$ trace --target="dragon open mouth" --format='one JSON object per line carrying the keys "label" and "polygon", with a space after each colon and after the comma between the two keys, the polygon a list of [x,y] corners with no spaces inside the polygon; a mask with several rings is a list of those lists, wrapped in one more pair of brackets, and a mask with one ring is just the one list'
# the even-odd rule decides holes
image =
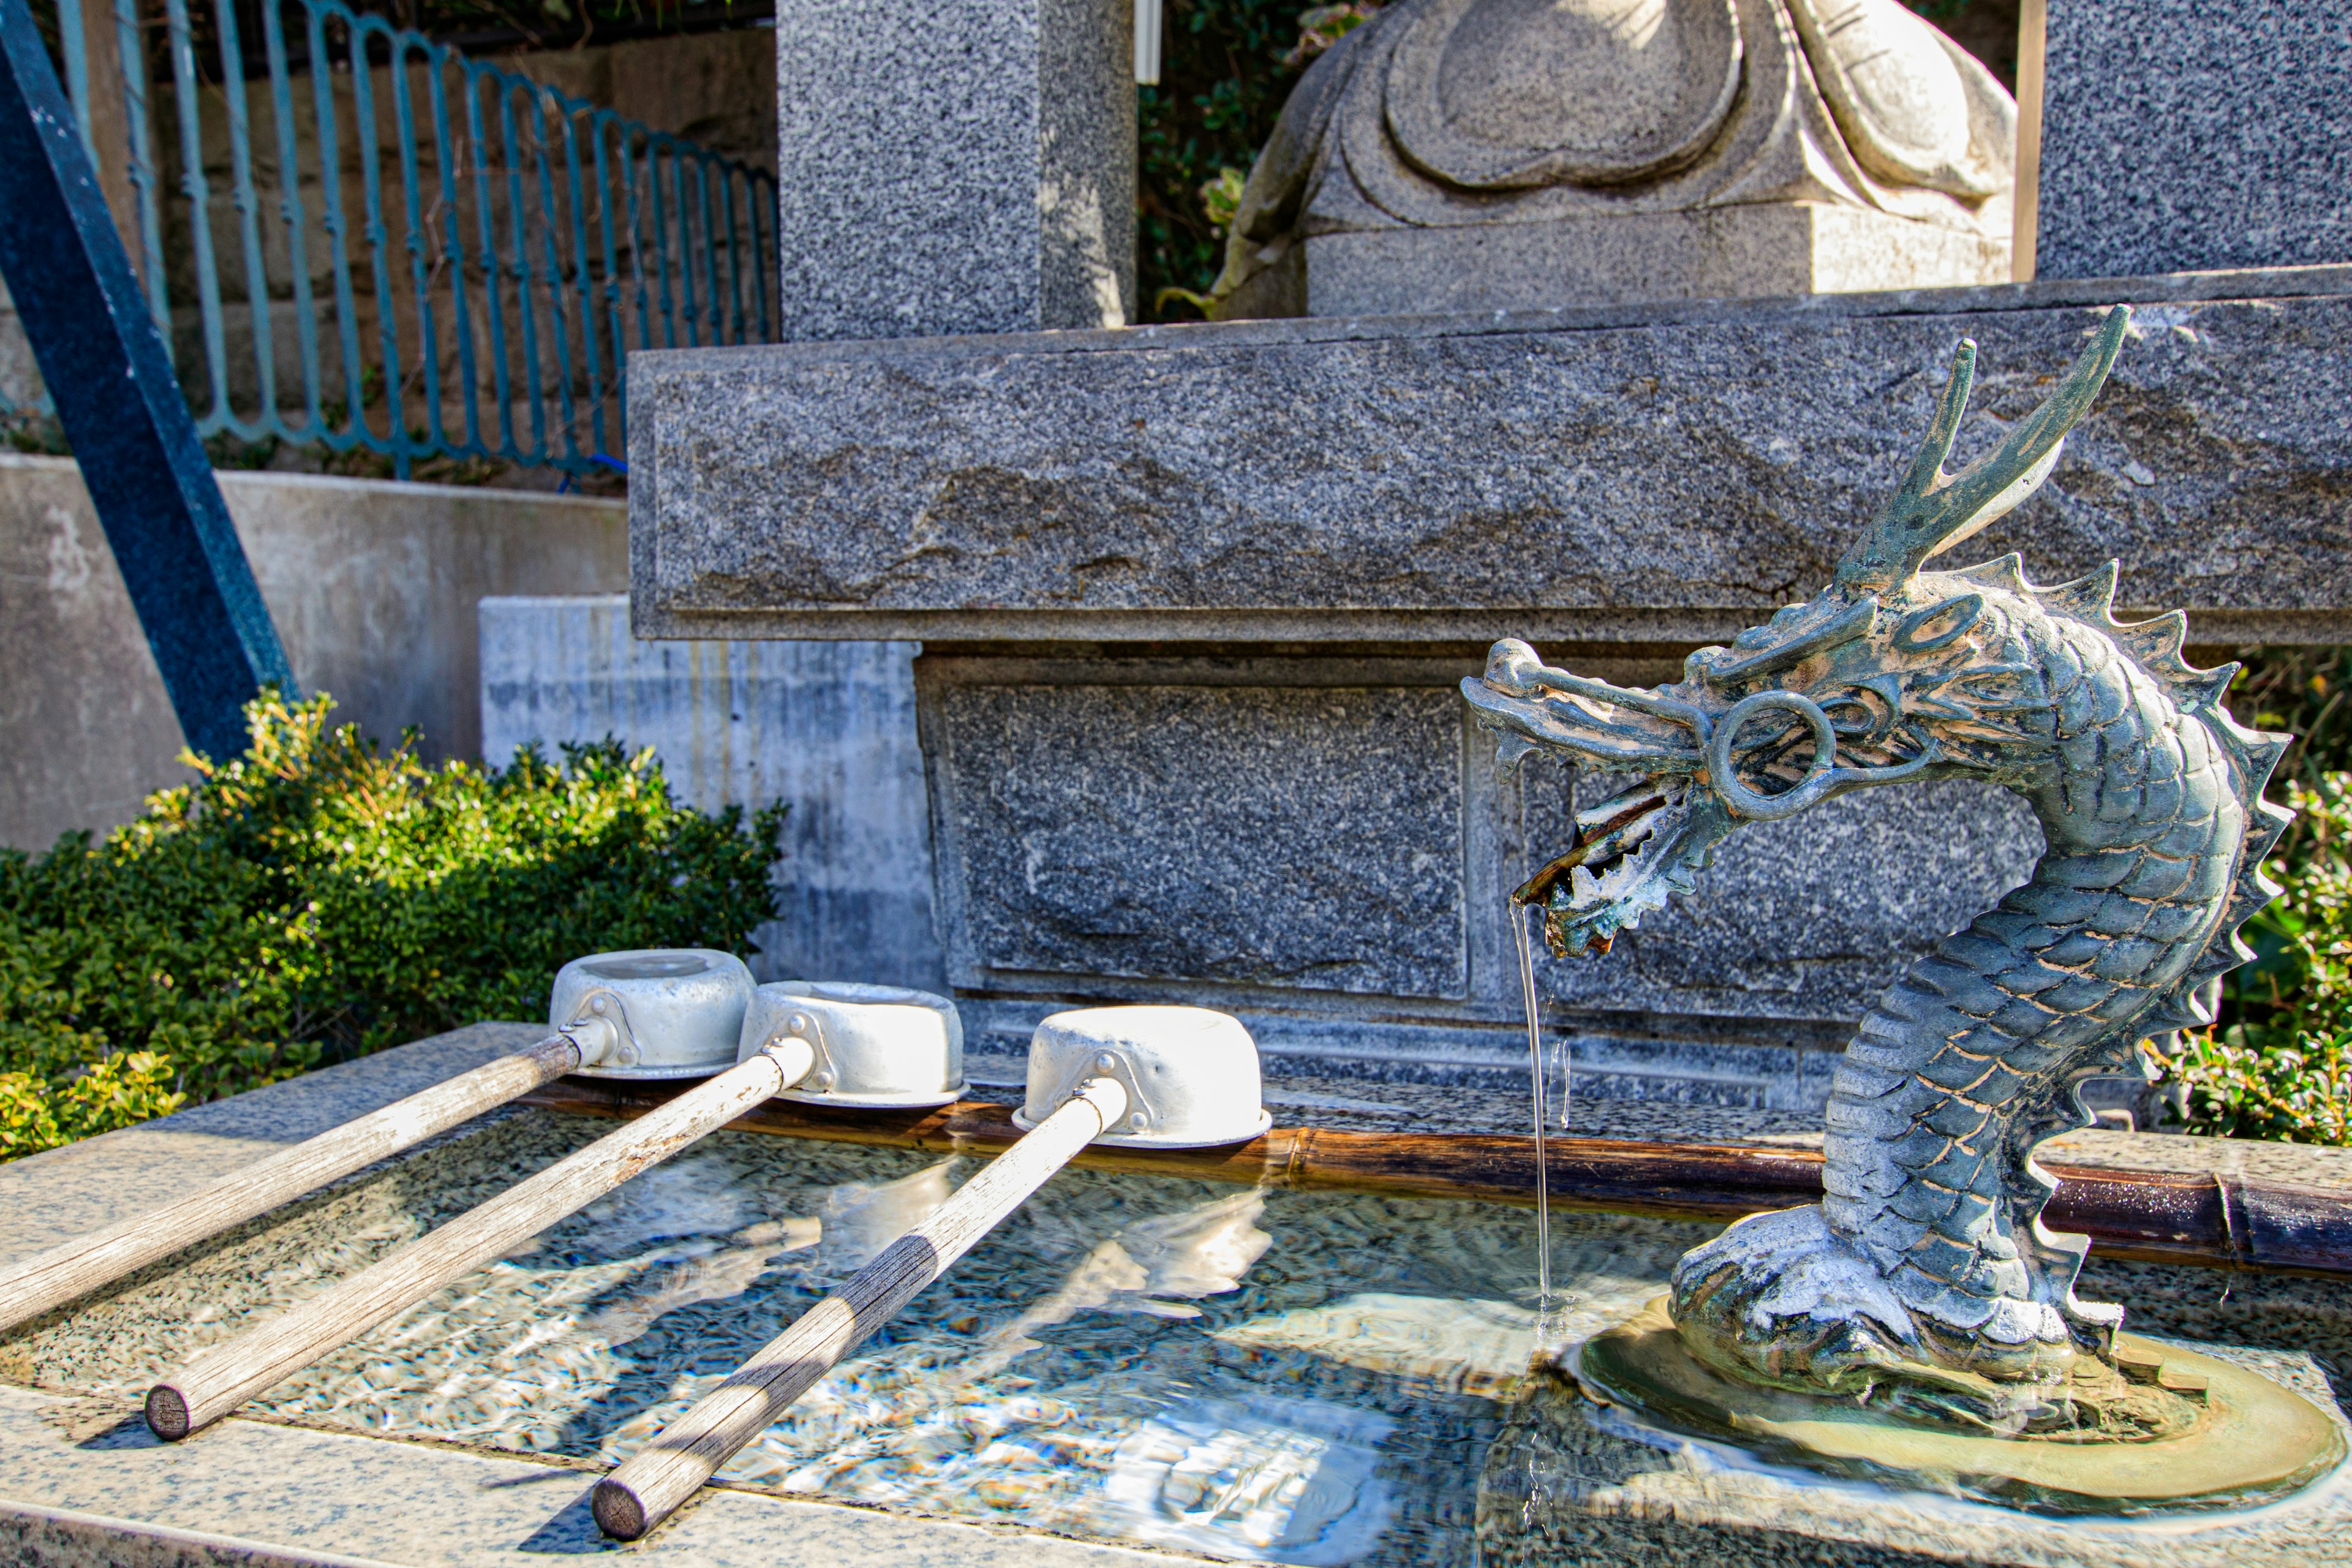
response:
{"label": "dragon open mouth", "polygon": [[1685,777],[1643,777],[1614,796],[1576,813],[1577,843],[1547,864],[1512,894],[1514,904],[1541,908],[1547,943],[1558,955],[1608,952],[1619,931],[1636,925],[1641,915],[1664,906],[1670,893],[1689,890],[1712,846],[1730,826],[1727,819],[1717,831],[1706,831],[1695,818],[1709,816]]}
{"label": "dragon open mouth", "polygon": [[1617,933],[1693,887],[1715,848],[1740,821],[1780,822],[1845,792],[1921,776],[1944,760],[1937,740],[1905,725],[1882,691],[1802,671],[1872,635],[1884,608],[1875,596],[1829,595],[1816,605],[1792,606],[1726,648],[1701,649],[1686,662],[1684,682],[1644,691],[1546,667],[1526,642],[1507,638],[1494,644],[1486,673],[1461,685],[1478,722],[1500,734],[1506,763],[1538,750],[1565,758],[1592,774],[1633,777],[1630,786],[1576,813],[1576,842],[1515,891],[1514,902],[1544,910],[1547,940],[1556,953],[1607,952]]}
{"label": "dragon open mouth", "polygon": [[1502,735],[1507,760],[1538,749],[1566,756],[1593,773],[1634,776],[1628,788],[1577,812],[1575,846],[1543,867],[1512,895],[1516,904],[1542,908],[1547,942],[1558,955],[1608,952],[1616,935],[1677,892],[1689,891],[1711,848],[1733,826],[1714,792],[1696,786],[1712,720],[1699,708],[1671,692],[1633,690],[1577,678],[1544,666],[1523,642],[1497,643],[1484,678],[1465,681],[1463,689],[1480,722]]}
{"label": "dragon open mouth", "polygon": [[1668,819],[1684,810],[1686,784],[1681,780],[1643,779],[1613,797],[1576,813],[1577,841],[1573,847],[1547,864],[1512,894],[1516,903],[1549,905],[1563,879],[1567,885],[1567,900],[1571,908],[1582,909],[1627,892],[1638,876],[1641,848]]}

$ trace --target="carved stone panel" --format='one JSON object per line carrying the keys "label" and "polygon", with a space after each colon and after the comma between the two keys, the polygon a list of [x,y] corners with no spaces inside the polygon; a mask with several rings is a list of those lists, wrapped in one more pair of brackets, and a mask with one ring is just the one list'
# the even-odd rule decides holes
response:
{"label": "carved stone panel", "polygon": [[951,977],[961,988],[1070,992],[1130,978],[1275,993],[1465,999],[1470,988],[1471,944],[1466,901],[1465,716],[1445,685],[1272,686],[1106,664],[1075,668],[1032,661],[925,658],[917,667]]}

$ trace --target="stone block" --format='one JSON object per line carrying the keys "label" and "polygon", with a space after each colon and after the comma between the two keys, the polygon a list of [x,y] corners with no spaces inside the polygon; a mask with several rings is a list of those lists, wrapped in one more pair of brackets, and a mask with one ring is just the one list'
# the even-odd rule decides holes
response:
{"label": "stone block", "polygon": [[2036,268],[2042,277],[2089,278],[2192,269],[2305,265],[2352,260],[2352,215],[2342,196],[2352,181],[2352,35],[2341,6],[2265,0],[2223,7],[2190,0],[2048,0]]}
{"label": "stone block", "polygon": [[801,340],[1120,325],[1133,314],[1135,121],[1129,0],[967,0],[920,8],[873,6],[856,0],[787,0],[776,9],[782,339]]}
{"label": "stone block", "polygon": [[943,847],[955,873],[950,916],[959,984],[978,989],[1026,976],[1146,978],[1315,992],[1462,1000],[1470,980],[1465,886],[1465,711],[1444,687],[1294,687],[1131,683],[1133,671],[1096,670],[1087,684],[942,683],[929,704]]}
{"label": "stone block", "polygon": [[[2041,828],[2022,799],[1997,787],[1966,780],[1846,795],[1785,822],[1747,824],[1719,849],[1695,893],[1646,918],[1603,958],[1547,963],[1538,979],[1546,997],[1578,1011],[1741,1018],[1854,1020],[1911,964],[2029,878],[2045,846]],[[1537,866],[1566,849],[1572,840],[1569,804],[1538,784],[1528,790],[1528,851]],[[1610,798],[1625,781],[1597,778],[1576,785],[1585,801]]]}
{"label": "stone block", "polygon": [[653,748],[676,797],[704,810],[789,804],[775,874],[779,917],[753,932],[761,979],[821,978],[943,989],[946,983],[934,924],[922,759],[915,745],[913,645],[901,642],[670,642],[636,640],[630,634],[625,596],[497,598],[481,601],[481,721],[485,756],[500,763],[528,742],[552,754],[561,743],[617,737],[632,750]]}
{"label": "stone block", "polygon": [[1786,295],[2007,282],[2011,268],[2008,243],[1973,232],[1851,207],[1791,204],[1734,205],[1699,210],[1454,227],[1386,227],[1308,235],[1298,247],[1304,263],[1286,275],[1304,279],[1305,294],[1293,310],[1253,309],[1248,313],[1329,316],[1539,309],[1565,299],[1602,302]]}
{"label": "stone block", "polygon": [[658,636],[1486,642],[1504,634],[1590,644],[1719,640],[1819,584],[1910,462],[1958,339],[1979,342],[1979,392],[1958,446],[1965,460],[2031,406],[2112,300],[2142,307],[2114,376],[2042,491],[1967,547],[1984,558],[2018,549],[2037,581],[2063,581],[2120,556],[2127,605],[2188,608],[2199,641],[2352,641],[2352,438],[2340,412],[2352,399],[2352,268],[1759,301],[1444,317],[1235,322],[1097,333],[673,352],[638,356],[632,366],[632,581],[639,631]]}

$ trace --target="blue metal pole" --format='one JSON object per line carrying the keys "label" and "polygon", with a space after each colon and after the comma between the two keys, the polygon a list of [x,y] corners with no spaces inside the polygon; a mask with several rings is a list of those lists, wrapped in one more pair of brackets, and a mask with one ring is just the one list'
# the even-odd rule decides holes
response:
{"label": "blue metal pole", "polygon": [[218,759],[244,750],[243,706],[268,682],[292,695],[293,677],[214,477],[159,331],[107,208],[78,127],[25,0],[0,0],[0,266],[189,745]]}

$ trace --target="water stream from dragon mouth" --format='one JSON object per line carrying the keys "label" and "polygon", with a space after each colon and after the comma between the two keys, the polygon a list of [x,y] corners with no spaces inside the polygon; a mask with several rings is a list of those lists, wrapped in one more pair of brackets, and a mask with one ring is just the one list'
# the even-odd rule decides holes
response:
{"label": "water stream from dragon mouth", "polygon": [[[1540,1021],[1528,920],[1532,912],[1539,921],[1541,914],[1513,899],[1510,907],[1519,965],[1529,1054],[1532,1121],[1537,1170],[1536,1213],[1538,1292],[1535,1330],[1536,1354],[1540,1358],[1554,1356],[1566,1343],[1559,1330],[1565,1303],[1556,1298],[1552,1280],[1547,1152],[1548,1115],[1548,1075],[1543,1058]],[[1561,1092],[1563,1126],[1570,1095],[1571,1066],[1564,1046]]]}

